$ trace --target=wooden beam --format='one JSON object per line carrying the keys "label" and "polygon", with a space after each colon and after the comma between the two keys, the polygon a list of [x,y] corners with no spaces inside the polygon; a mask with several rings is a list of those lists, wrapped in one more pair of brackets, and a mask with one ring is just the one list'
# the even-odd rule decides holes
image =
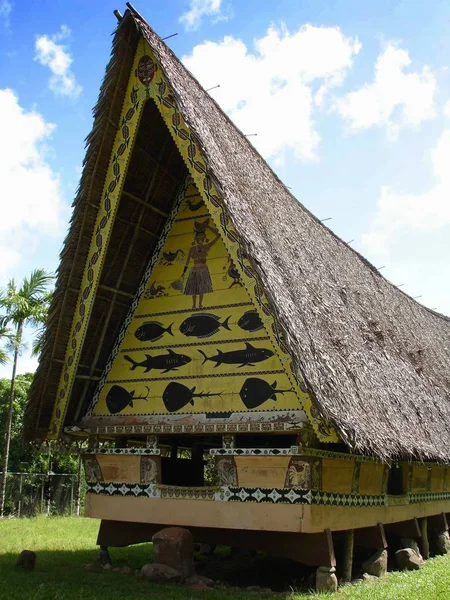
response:
{"label": "wooden beam", "polygon": [[[50,359],[54,362],[61,364],[64,364],[65,362],[63,359],[55,358]],[[89,369],[92,367],[90,365],[80,364],[79,362],[78,367],[78,368],[82,368]],[[94,369],[101,372],[103,370],[101,369]]]}
{"label": "wooden beam", "polygon": [[122,195],[131,199],[139,204],[156,213],[166,218],[168,217],[168,213],[167,213],[156,207],[152,205],[131,193],[124,190],[122,193]]}
{"label": "wooden beam", "polygon": [[391,534],[402,537],[419,538],[421,537],[421,530],[417,518],[406,521],[388,524],[384,526],[386,533]]}
{"label": "wooden beam", "polygon": [[427,517],[425,517],[420,519],[421,543],[421,552],[424,559],[428,559],[430,555],[428,535],[427,521]]}
{"label": "wooden beam", "polygon": [[353,557],[354,541],[354,530],[348,530],[345,532],[344,543],[343,568],[343,576],[342,578],[344,582],[350,582],[352,578]]}
{"label": "wooden beam", "polygon": [[100,376],[76,374],[75,377],[77,379],[85,380],[90,381],[98,381],[102,378]]}
{"label": "wooden beam", "polygon": [[[116,215],[115,220],[127,226],[134,226],[134,224],[122,217],[118,215]],[[140,230],[145,233],[154,237],[159,237],[154,232],[144,227],[140,226]],[[98,210],[98,205],[91,202],[88,203],[88,205],[97,210]]]}
{"label": "wooden beam", "polygon": [[365,528],[360,528],[355,530],[355,537],[354,542],[355,546],[358,546],[366,548],[379,549],[383,549],[388,547],[385,534],[383,523],[379,522],[376,526]]}
{"label": "wooden beam", "polygon": [[428,516],[428,530],[434,532],[448,531],[448,523],[447,518],[445,512],[438,515]]}
{"label": "wooden beam", "polygon": [[105,285],[106,284],[101,284],[97,287],[100,289],[124,296],[131,299],[132,300],[134,300],[135,295],[131,293],[127,292],[124,291],[114,287]]}
{"label": "wooden beam", "polygon": [[[102,290],[114,293],[128,298],[132,300],[134,299],[134,294],[120,290],[120,289],[102,284],[98,284],[98,289],[102,289]],[[69,288],[69,291],[71,291],[75,293],[80,293],[78,292],[80,291],[75,288]]]}

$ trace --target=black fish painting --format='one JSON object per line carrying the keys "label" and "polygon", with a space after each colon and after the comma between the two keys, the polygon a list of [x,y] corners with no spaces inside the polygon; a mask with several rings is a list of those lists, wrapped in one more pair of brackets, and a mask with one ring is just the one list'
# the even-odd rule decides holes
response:
{"label": "black fish painting", "polygon": [[170,382],[165,389],[162,396],[165,407],[170,412],[175,412],[183,408],[189,404],[194,405],[194,398],[199,398],[216,396],[220,396],[223,392],[216,393],[204,392],[199,392],[195,393],[196,387],[190,388],[178,382]]}
{"label": "black fish painting", "polygon": [[163,374],[172,370],[176,370],[180,367],[192,361],[190,357],[182,354],[176,354],[172,349],[167,349],[168,354],[164,354],[153,356],[146,354],[145,358],[142,362],[138,362],[126,354],[123,358],[132,364],[130,368],[133,372],[137,367],[142,367],[146,373],[153,369],[158,370],[162,370]]}
{"label": "black fish painting", "polygon": [[212,361],[216,363],[215,368],[222,364],[237,365],[240,367],[249,366],[254,366],[254,364],[268,359],[275,354],[270,349],[262,348],[256,348],[247,342],[244,350],[236,350],[225,352],[217,349],[217,353],[215,356],[209,357],[200,349],[198,351],[204,358],[202,365],[207,361]]}
{"label": "black fish painting", "polygon": [[243,402],[247,409],[251,409],[256,408],[265,402],[270,399],[276,400],[276,394],[282,394],[295,391],[293,389],[277,390],[277,384],[276,380],[272,385],[262,379],[252,377],[245,380],[239,394]]}
{"label": "black fish painting", "polygon": [[172,327],[173,323],[166,328],[165,328],[163,324],[157,321],[150,321],[144,323],[136,330],[134,334],[137,339],[142,342],[145,341],[149,341],[153,342],[159,340],[166,332],[173,336]]}
{"label": "black fish painting", "polygon": [[239,327],[245,331],[254,332],[261,330],[264,326],[260,317],[256,310],[251,310],[244,313],[238,321],[237,324]]}
{"label": "black fish painting", "polygon": [[133,407],[133,400],[147,400],[150,390],[146,385],[147,393],[145,396],[135,396],[135,390],[129,391],[123,387],[115,384],[110,389],[106,397],[106,406],[111,414],[116,414],[121,412],[129,406]]}
{"label": "black fish painting", "polygon": [[228,317],[220,324],[220,317],[213,314],[205,313],[199,313],[191,316],[184,320],[180,327],[180,332],[186,336],[191,337],[204,338],[209,337],[218,332],[221,327],[222,327],[230,331],[229,322],[230,317]]}

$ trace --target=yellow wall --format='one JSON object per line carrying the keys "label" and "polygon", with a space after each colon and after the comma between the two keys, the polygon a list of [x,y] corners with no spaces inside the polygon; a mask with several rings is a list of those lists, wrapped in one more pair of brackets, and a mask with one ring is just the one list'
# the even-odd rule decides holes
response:
{"label": "yellow wall", "polygon": [[379,494],[383,493],[382,487],[384,471],[386,468],[384,464],[370,463],[361,463],[360,466],[358,493],[363,494]]}
{"label": "yellow wall", "polygon": [[348,494],[352,493],[353,478],[355,463],[352,461],[345,460],[325,459],[322,459],[322,489],[325,491]]}
{"label": "yellow wall", "polygon": [[[94,409],[93,416],[117,420],[133,417],[132,423],[154,416],[207,415],[226,420],[239,419],[239,413],[266,413],[265,419],[275,420],[291,418],[298,423],[307,421],[300,402],[301,391],[294,386],[289,357],[271,340],[267,329],[272,321],[270,317],[263,322],[256,312],[254,300],[244,286],[204,203],[195,186],[191,184],[187,189],[174,223],[163,246],[146,288]],[[203,298],[190,292],[204,290]],[[204,230],[206,238],[198,237],[199,230]],[[248,322],[250,316],[256,323]]]}
{"label": "yellow wall", "polygon": [[238,485],[244,487],[267,487],[282,488],[285,486],[286,474],[290,459],[290,456],[275,456],[252,457],[243,456],[235,458],[237,470]]}

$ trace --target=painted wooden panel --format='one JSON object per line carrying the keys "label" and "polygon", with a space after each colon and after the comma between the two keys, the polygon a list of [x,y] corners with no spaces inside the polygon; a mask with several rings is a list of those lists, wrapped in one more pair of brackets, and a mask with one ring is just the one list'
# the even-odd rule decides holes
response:
{"label": "painted wooden panel", "polygon": [[235,457],[235,461],[237,469],[237,475],[239,486],[252,488],[259,487],[272,488],[270,487],[280,488],[284,487],[286,478],[287,470],[290,461],[290,457],[286,456],[278,457],[269,456],[259,457],[244,456],[242,457]]}
{"label": "painted wooden panel", "polygon": [[444,491],[444,485],[445,467],[441,467],[433,466],[431,473],[430,492],[440,492]]}
{"label": "painted wooden panel", "polygon": [[363,494],[381,494],[382,492],[383,476],[385,467],[383,464],[369,463],[361,463],[360,466],[359,480],[358,493]]}
{"label": "painted wooden panel", "polygon": [[295,425],[307,420],[300,401],[305,395],[297,386],[291,370],[290,356],[275,343],[270,331],[272,317],[261,318],[257,311],[255,298],[245,286],[226,248],[221,234],[216,228],[194,184],[190,183],[186,188],[171,228],[156,259],[145,289],[122,341],[92,414],[96,423],[168,423],[172,417],[183,423],[212,419],[227,422],[240,419],[242,413],[251,414],[254,421],[278,420]]}
{"label": "painted wooden panel", "polygon": [[348,494],[352,492],[353,477],[354,471],[354,462],[342,460],[328,459],[322,459],[322,487],[323,491],[335,492]]}
{"label": "painted wooden panel", "polygon": [[100,466],[104,482],[114,482],[135,483],[140,481],[140,456],[125,456],[103,455],[97,455],[97,461]]}
{"label": "painted wooden panel", "polygon": [[411,491],[414,493],[423,492],[427,492],[428,471],[429,469],[425,466],[418,466],[414,465],[412,472],[412,487]]}

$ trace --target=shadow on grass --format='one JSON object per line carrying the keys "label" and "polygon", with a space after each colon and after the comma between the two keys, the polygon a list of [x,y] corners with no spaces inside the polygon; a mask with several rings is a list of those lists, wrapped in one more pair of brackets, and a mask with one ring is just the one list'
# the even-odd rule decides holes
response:
{"label": "shadow on grass", "polygon": [[[36,569],[31,573],[15,567],[17,555],[10,553],[0,555],[0,598],[15,600],[121,600],[128,598],[160,600],[192,600],[200,598],[207,600],[247,600],[262,598],[271,598],[269,594],[250,593],[245,590],[215,590],[209,591],[191,590],[181,585],[171,584],[157,584],[146,582],[135,576],[107,571],[90,571],[85,568],[86,564],[94,562],[96,557],[95,550],[56,551],[44,550],[37,550]],[[273,559],[254,559],[247,561],[241,558],[230,560],[220,557],[198,564],[198,572],[215,578],[229,585],[239,585],[240,578],[245,578],[243,585],[255,585],[266,586],[267,577],[262,577],[263,571],[271,560],[273,572],[281,573]],[[123,548],[112,548],[110,552],[115,566],[129,565],[133,570],[140,569],[144,563],[151,562],[152,548],[151,543]],[[287,591],[276,596],[285,600],[292,595]]]}

